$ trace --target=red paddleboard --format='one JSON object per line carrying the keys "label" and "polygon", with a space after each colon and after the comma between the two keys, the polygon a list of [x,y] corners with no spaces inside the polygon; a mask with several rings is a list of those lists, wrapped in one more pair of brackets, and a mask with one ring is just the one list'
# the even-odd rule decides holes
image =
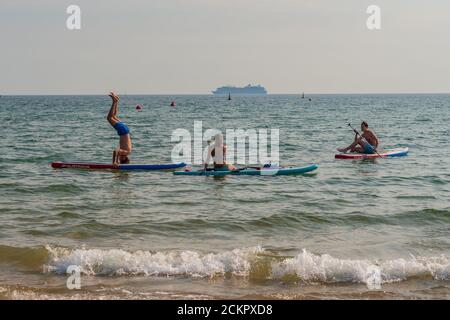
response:
{"label": "red paddleboard", "polygon": [[111,164],[101,163],[92,163],[70,162],[65,163],[63,162],[52,162],[51,165],[53,168],[64,169],[97,169],[122,170],[165,170],[176,169],[181,168],[186,166],[186,163],[181,162],[179,163],[173,163],[151,164],[120,164],[115,167]]}
{"label": "red paddleboard", "polygon": [[63,168],[84,169],[114,169],[114,166],[111,164],[91,163],[79,163],[75,162],[71,163],[56,162],[52,162],[51,166],[54,168]]}
{"label": "red paddleboard", "polygon": [[385,151],[379,151],[379,154],[375,153],[376,154],[372,154],[350,153],[346,153],[336,154],[335,157],[337,159],[370,159],[379,158],[392,157],[397,157],[406,156],[408,153],[409,149],[406,147],[402,148],[400,148],[384,150]]}

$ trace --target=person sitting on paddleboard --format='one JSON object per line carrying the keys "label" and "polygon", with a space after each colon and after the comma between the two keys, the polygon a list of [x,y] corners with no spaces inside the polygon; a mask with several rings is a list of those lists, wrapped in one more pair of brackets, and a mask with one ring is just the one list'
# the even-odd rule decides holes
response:
{"label": "person sitting on paddleboard", "polygon": [[112,161],[114,166],[118,166],[120,162],[120,164],[126,164],[130,163],[129,156],[132,150],[132,144],[131,140],[130,131],[128,127],[117,117],[118,111],[118,106],[119,98],[113,91],[109,95],[112,100],[112,104],[109,112],[107,116],[107,120],[111,125],[117,132],[120,138],[119,143],[119,148],[113,151],[113,157]]}
{"label": "person sitting on paddleboard", "polygon": [[357,133],[355,131],[355,139],[353,143],[349,146],[345,148],[338,149],[339,152],[345,153],[349,151],[357,153],[374,154],[379,146],[379,140],[373,131],[370,130],[367,122],[363,121],[361,124],[362,137]]}
{"label": "person sitting on paddleboard", "polygon": [[226,144],[223,143],[223,134],[220,133],[215,135],[214,139],[214,143],[210,144],[208,150],[207,158],[204,164],[204,171],[208,170],[208,165],[212,157],[214,164],[214,171],[231,171],[236,170],[236,167],[231,164],[227,164],[225,160],[226,158],[226,151],[227,149]]}

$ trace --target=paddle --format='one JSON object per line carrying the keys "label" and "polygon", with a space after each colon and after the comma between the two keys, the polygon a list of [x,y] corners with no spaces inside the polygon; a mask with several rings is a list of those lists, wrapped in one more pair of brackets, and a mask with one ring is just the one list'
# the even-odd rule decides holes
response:
{"label": "paddle", "polygon": [[238,169],[235,171],[240,171],[248,169],[251,169],[260,170],[264,168],[270,168],[271,166],[271,161],[268,161],[270,162],[258,167],[256,166],[246,166]]}
{"label": "paddle", "polygon": [[261,167],[251,166],[247,166],[239,168],[235,171],[241,171],[249,169],[261,170]]}
{"label": "paddle", "polygon": [[[368,144],[370,145],[366,139],[354,128],[352,127],[351,123],[348,123],[348,126],[354,131],[357,136],[358,136]],[[374,147],[372,147],[376,154],[381,158],[383,158]]]}

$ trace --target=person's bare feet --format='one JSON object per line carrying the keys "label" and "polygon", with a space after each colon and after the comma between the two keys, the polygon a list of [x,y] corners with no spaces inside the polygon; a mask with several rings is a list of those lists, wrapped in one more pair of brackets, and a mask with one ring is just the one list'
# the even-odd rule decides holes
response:
{"label": "person's bare feet", "polygon": [[119,99],[118,95],[113,92],[110,92],[108,96],[112,97],[111,98],[114,102],[118,102],[119,100]]}
{"label": "person's bare feet", "polygon": [[338,148],[337,151],[343,153],[347,153],[348,149],[346,148]]}

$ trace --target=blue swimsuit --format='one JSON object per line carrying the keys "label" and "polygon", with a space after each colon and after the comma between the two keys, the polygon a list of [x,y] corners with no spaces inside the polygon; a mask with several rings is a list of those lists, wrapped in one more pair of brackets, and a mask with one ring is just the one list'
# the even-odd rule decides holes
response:
{"label": "blue swimsuit", "polygon": [[365,143],[364,146],[364,153],[367,154],[374,154],[375,152],[375,148],[371,145],[369,143]]}
{"label": "blue swimsuit", "polygon": [[117,132],[119,136],[122,136],[130,133],[130,129],[122,122],[118,122],[113,126],[114,128]]}

